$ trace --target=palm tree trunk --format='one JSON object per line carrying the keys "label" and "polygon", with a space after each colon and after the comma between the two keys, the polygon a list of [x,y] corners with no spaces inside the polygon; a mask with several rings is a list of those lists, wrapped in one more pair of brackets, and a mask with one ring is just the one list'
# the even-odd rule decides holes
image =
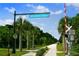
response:
{"label": "palm tree trunk", "polygon": [[21,32],[19,35],[19,50],[22,51],[22,41]]}
{"label": "palm tree trunk", "polygon": [[32,49],[34,49],[34,35],[33,33],[33,38],[32,45]]}
{"label": "palm tree trunk", "polygon": [[22,51],[22,19],[19,20],[21,20],[20,24],[20,28],[19,37],[19,50]]}
{"label": "palm tree trunk", "polygon": [[28,30],[27,32],[27,37],[26,35],[27,43],[27,50],[28,48],[28,41],[29,43],[28,38]]}

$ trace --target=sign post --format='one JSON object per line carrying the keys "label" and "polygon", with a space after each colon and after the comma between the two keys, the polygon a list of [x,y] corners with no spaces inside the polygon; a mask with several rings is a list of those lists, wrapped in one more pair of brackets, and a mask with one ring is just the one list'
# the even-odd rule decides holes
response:
{"label": "sign post", "polygon": [[[13,46],[12,49],[13,47],[12,53],[16,54],[14,53],[16,53],[16,49],[15,44],[16,46],[16,41],[14,37],[13,38],[13,44],[12,42]],[[16,15],[16,11],[14,11],[14,28],[13,26],[14,30],[14,35],[15,33],[15,25]]]}
{"label": "sign post", "polygon": [[73,39],[74,41],[75,30],[70,29],[68,35],[69,47],[68,45],[69,50],[68,48],[69,52],[68,50],[68,55],[70,55],[70,51],[72,47]]}
{"label": "sign post", "polygon": [[75,32],[76,31],[72,30],[72,26],[66,26],[67,30],[66,29],[67,39],[66,41],[68,45],[68,53],[66,54],[70,55],[70,51],[72,46],[72,43],[74,39]]}
{"label": "sign post", "polygon": [[66,28],[67,24],[66,13],[66,3],[64,3],[64,31],[63,42],[63,50],[65,55],[67,52],[67,44],[66,39],[67,39],[65,35],[66,33]]}

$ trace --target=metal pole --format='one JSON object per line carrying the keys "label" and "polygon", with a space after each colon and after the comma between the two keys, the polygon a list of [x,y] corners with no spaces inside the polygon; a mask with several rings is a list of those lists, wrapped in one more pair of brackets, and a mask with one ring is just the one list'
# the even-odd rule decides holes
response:
{"label": "metal pole", "polygon": [[10,27],[9,29],[9,33],[8,44],[8,56],[10,56],[10,51],[9,50],[10,46],[9,42],[10,36]]}
{"label": "metal pole", "polygon": [[[16,53],[16,41],[14,37],[13,39],[13,49],[12,53]],[[14,11],[14,35],[15,33],[15,25],[16,15],[16,11]]]}

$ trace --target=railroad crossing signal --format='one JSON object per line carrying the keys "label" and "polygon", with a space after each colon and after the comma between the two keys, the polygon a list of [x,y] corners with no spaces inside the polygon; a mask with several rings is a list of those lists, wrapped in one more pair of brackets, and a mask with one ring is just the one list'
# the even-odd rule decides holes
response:
{"label": "railroad crossing signal", "polygon": [[73,27],[71,26],[66,26],[67,30],[66,29],[65,37],[68,37],[66,38],[66,42],[68,45],[68,55],[70,55],[70,52],[73,40],[74,40],[75,30],[70,29]]}
{"label": "railroad crossing signal", "polygon": [[68,38],[68,33],[72,27],[71,25],[70,27],[66,25],[67,31],[66,29],[65,36],[66,37]]}
{"label": "railroad crossing signal", "polygon": [[68,27],[66,24],[67,31],[66,29],[66,34],[72,27],[73,26]]}

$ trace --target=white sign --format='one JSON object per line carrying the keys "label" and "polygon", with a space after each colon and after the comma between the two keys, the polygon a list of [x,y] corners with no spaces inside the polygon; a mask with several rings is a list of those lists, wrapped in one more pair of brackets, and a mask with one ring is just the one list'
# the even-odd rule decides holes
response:
{"label": "white sign", "polygon": [[68,27],[66,24],[67,31],[66,29],[66,34],[72,27],[73,26]]}
{"label": "white sign", "polygon": [[14,34],[13,37],[15,39],[17,39],[17,34]]}

